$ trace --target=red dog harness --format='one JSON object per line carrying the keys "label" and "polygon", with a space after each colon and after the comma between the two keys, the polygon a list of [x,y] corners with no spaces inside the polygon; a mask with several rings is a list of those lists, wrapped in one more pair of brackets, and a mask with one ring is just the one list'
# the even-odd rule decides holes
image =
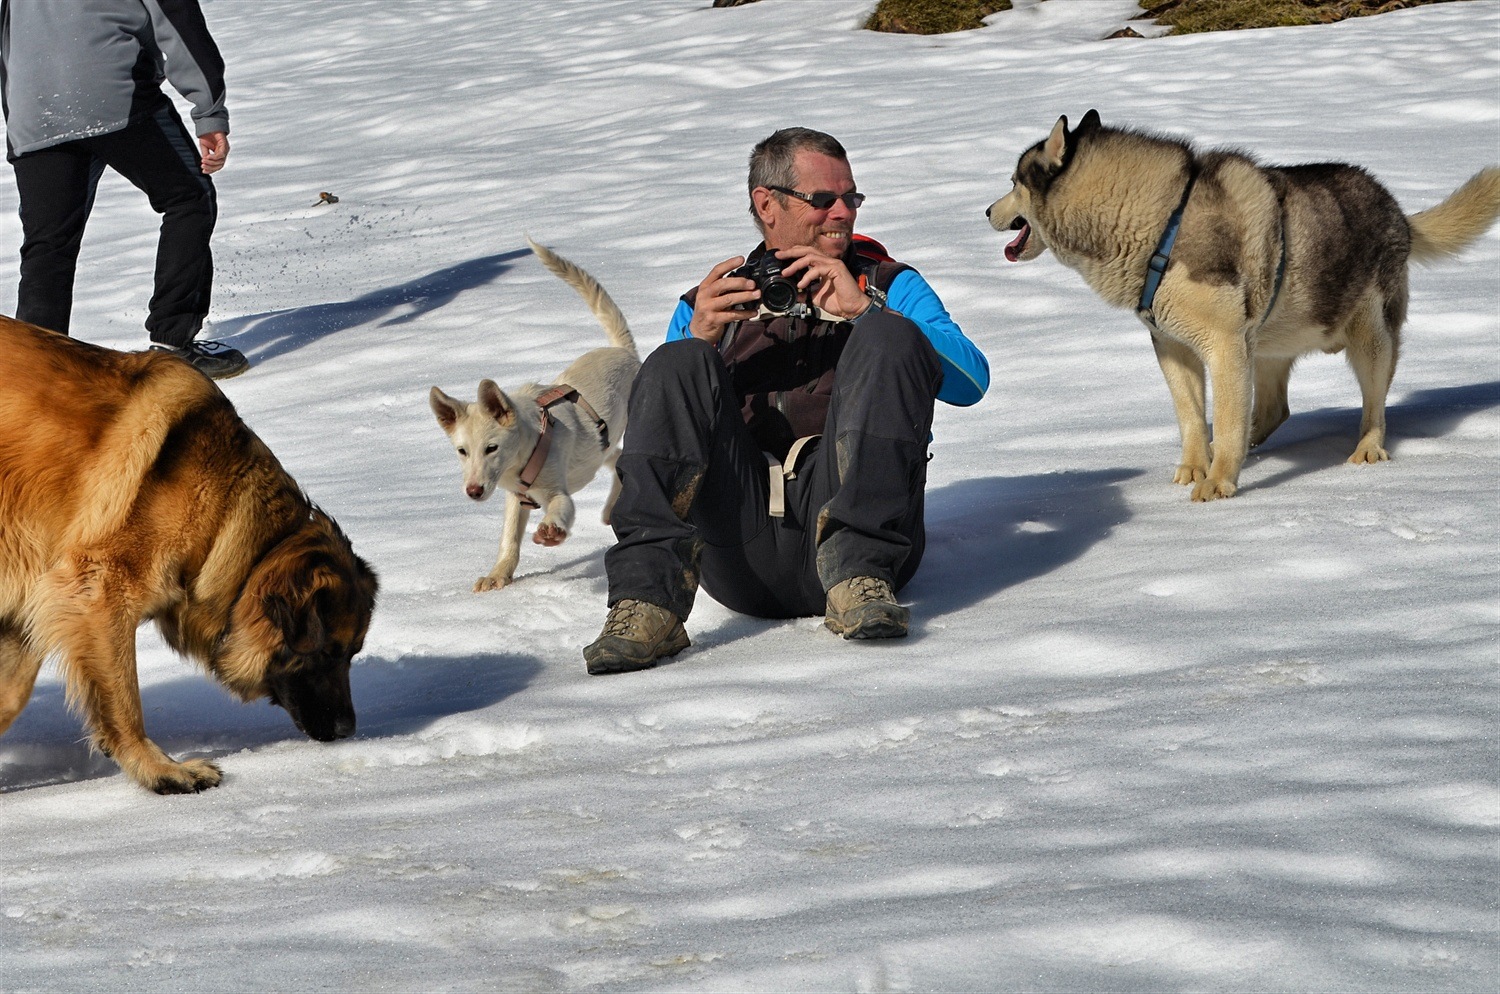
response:
{"label": "red dog harness", "polygon": [[534,484],[550,451],[552,418],[547,409],[564,401],[574,402],[593,421],[599,434],[601,449],[609,448],[608,427],[606,423],[576,389],[566,384],[560,384],[535,398],[540,410],[540,434],[536,445],[519,477],[520,489],[516,492],[522,505],[537,510],[541,506],[528,492]]}

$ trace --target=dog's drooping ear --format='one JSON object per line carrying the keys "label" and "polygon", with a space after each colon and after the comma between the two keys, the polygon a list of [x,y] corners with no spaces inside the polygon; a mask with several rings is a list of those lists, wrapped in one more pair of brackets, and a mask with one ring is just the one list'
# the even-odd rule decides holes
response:
{"label": "dog's drooping ear", "polygon": [[435,385],[431,390],[429,396],[430,405],[441,427],[447,432],[451,434],[454,426],[466,407],[464,403],[445,394]]}
{"label": "dog's drooping ear", "polygon": [[484,412],[502,426],[508,426],[516,421],[514,406],[494,381],[486,379],[479,384],[478,393],[479,403]]}

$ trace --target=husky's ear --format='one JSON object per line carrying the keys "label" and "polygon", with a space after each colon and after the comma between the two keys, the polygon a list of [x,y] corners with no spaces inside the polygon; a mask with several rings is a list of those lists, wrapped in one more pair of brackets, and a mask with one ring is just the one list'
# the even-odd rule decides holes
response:
{"label": "husky's ear", "polygon": [[1042,147],[1043,164],[1056,170],[1063,165],[1070,135],[1066,116],[1061,116],[1058,120]]}
{"label": "husky's ear", "polygon": [[1073,137],[1078,138],[1098,130],[1102,127],[1100,116],[1096,109],[1089,109],[1073,133]]}
{"label": "husky's ear", "polygon": [[429,396],[429,403],[440,425],[446,432],[451,433],[458,419],[462,414],[466,406],[463,402],[457,400],[445,394],[435,385],[431,390]]}
{"label": "husky's ear", "polygon": [[482,410],[503,427],[515,423],[516,416],[513,404],[499,388],[494,381],[486,379],[479,384],[478,399]]}

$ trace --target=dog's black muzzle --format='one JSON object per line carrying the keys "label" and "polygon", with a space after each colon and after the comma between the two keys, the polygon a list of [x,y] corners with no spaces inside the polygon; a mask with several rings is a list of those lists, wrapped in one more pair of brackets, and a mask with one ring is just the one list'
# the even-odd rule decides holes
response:
{"label": "dog's black muzzle", "polygon": [[285,709],[296,726],[313,740],[327,742],[348,737],[355,732],[356,718],[349,681],[349,665],[345,663],[317,671],[301,670],[270,677],[270,702]]}

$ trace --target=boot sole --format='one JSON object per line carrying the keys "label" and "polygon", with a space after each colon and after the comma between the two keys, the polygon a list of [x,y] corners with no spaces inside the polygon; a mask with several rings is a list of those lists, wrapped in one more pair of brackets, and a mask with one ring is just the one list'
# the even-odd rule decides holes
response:
{"label": "boot sole", "polygon": [[603,675],[638,671],[656,667],[660,659],[673,656],[691,644],[684,630],[679,629],[677,633],[658,649],[653,656],[647,659],[631,657],[604,649],[600,649],[590,654],[595,647],[591,644],[584,652],[587,671],[590,675]]}
{"label": "boot sole", "polygon": [[850,623],[843,623],[832,617],[825,617],[825,627],[847,640],[860,639],[886,639],[907,637],[909,629],[909,621],[882,614]]}

